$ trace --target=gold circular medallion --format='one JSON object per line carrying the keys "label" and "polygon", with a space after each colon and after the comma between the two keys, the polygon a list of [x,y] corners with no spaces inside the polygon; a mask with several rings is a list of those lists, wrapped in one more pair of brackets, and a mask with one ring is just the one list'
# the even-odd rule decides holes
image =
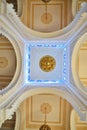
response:
{"label": "gold circular medallion", "polygon": [[41,103],[40,109],[43,114],[47,113],[45,114],[47,114],[51,112],[52,110],[52,108],[50,104],[48,103],[43,103],[42,105]]}
{"label": "gold circular medallion", "polygon": [[8,63],[8,61],[6,57],[0,57],[0,68],[3,68],[7,67]]}
{"label": "gold circular medallion", "polygon": [[52,56],[46,55],[47,56],[43,56],[40,60],[39,64],[41,69],[46,72],[50,72],[51,71],[55,68],[56,64],[56,62],[54,58]]}
{"label": "gold circular medallion", "polygon": [[46,14],[45,12],[41,17],[41,19],[42,23],[46,24],[50,24],[52,21],[52,15],[49,13]]}

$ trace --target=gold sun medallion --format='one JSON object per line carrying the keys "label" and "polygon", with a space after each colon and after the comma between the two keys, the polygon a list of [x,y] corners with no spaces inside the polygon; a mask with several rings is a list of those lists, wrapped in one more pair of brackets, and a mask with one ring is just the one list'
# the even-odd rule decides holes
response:
{"label": "gold sun medallion", "polygon": [[46,72],[50,72],[51,71],[55,68],[56,64],[56,63],[55,59],[51,56],[49,55],[45,55],[47,56],[43,56],[40,60],[39,64],[41,69],[42,70]]}
{"label": "gold sun medallion", "polygon": [[3,68],[7,67],[8,63],[8,61],[6,57],[0,57],[0,68]]}
{"label": "gold sun medallion", "polygon": [[52,15],[49,13],[46,14],[45,12],[41,17],[41,19],[42,23],[46,24],[50,24],[52,21]]}

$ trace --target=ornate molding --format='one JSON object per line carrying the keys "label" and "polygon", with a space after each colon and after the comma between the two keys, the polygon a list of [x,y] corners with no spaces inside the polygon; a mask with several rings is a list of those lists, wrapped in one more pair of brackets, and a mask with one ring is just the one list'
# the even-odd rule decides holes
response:
{"label": "ornate molding", "polygon": [[[1,90],[0,91],[1,96],[2,95],[12,88],[15,84],[17,81],[20,74],[21,68],[21,56],[18,45],[17,46],[17,41],[6,31],[3,27],[1,28],[0,29],[0,34],[4,35],[12,44],[15,52],[16,54],[16,59],[17,65],[15,74],[12,80],[9,85],[5,88]],[[15,43],[15,44],[14,45],[14,43]]]}
{"label": "ornate molding", "polygon": [[80,0],[72,0],[72,14],[74,18],[75,16],[76,15],[78,10],[77,11],[78,1]]}
{"label": "ornate molding", "polygon": [[82,120],[86,120],[86,116],[85,114],[86,110],[81,110],[84,109],[80,107],[83,107],[81,103],[79,103],[79,101],[77,97],[76,98],[74,94],[72,99],[72,95],[71,94],[72,92],[56,89],[58,88],[52,88],[49,92],[49,88],[44,88],[46,89],[42,88],[34,88],[36,89],[31,90],[33,89],[26,89],[26,91],[21,94],[19,98],[16,99],[16,100],[10,108],[6,108],[1,110],[2,111],[0,112],[5,114],[2,114],[2,118],[0,120],[0,124],[2,124],[5,120],[10,119],[11,119],[13,114],[14,114],[14,111],[15,113],[18,107],[19,109],[20,104],[26,99],[36,94],[46,93],[55,94],[62,97],[68,101],[70,104],[71,102],[71,104],[77,112]]}
{"label": "ornate molding", "polygon": [[[51,33],[45,33],[47,34],[43,33],[39,33],[36,31],[30,29],[23,25],[23,23],[21,22],[16,14],[12,8],[12,6],[8,4],[7,5],[7,10],[6,15],[9,17],[10,21],[15,21],[13,23],[22,36],[26,38],[27,39],[33,40],[34,39],[38,39],[47,38],[54,37],[55,40],[57,38],[58,39],[62,38],[64,40],[70,36],[72,35],[70,29],[71,31],[73,27],[74,28],[75,25],[78,25],[79,21],[83,19],[81,17],[82,13],[87,12],[87,8],[85,7],[87,7],[87,3],[85,3],[81,9],[77,14],[73,21],[66,27],[63,29],[62,30]],[[63,37],[60,36],[64,35],[63,36]],[[23,32],[25,33],[20,33]],[[20,29],[21,27],[21,31]]]}
{"label": "ornate molding", "polygon": [[[1,120],[1,124],[5,121],[3,120],[9,119],[19,106],[21,102],[32,95],[41,93],[42,92],[48,93],[47,89],[46,88],[49,86],[54,94],[59,95],[64,98],[69,102],[71,103],[71,104],[78,113],[80,115],[81,119],[86,120],[87,106],[87,91],[85,91],[82,87],[81,83],[79,83],[79,79],[78,79],[77,74],[78,73],[73,70],[72,62],[70,65],[70,63],[74,59],[72,59],[75,50],[74,49],[75,43],[78,47],[80,41],[82,41],[80,37],[87,32],[87,3],[83,6],[74,19],[70,25],[63,29],[59,31],[52,33],[45,34],[43,33],[39,33],[28,28],[24,26],[12,8],[12,5],[6,4],[2,1],[0,8],[1,12],[0,13],[0,34],[4,35],[5,36],[10,40],[13,46],[16,53],[17,59],[17,70],[15,74],[15,79],[14,77],[15,82],[12,82],[11,86],[10,87],[8,86],[6,90],[4,90],[0,91],[2,95],[0,99],[0,113],[4,113],[2,119],[0,119]],[[31,82],[26,83],[26,71],[23,71],[27,69],[26,66],[28,56],[29,56],[26,50],[27,45],[31,46],[31,41],[35,41],[36,43],[34,44],[38,44],[37,43],[38,40],[40,44],[37,45],[39,45],[43,44],[48,46],[48,43],[46,45],[46,41],[49,42],[52,46],[52,42],[56,42],[57,40],[57,49],[60,45],[61,42],[62,44],[62,52],[69,50],[68,51],[64,56],[63,54],[64,60],[67,59],[67,63],[68,64],[66,69],[62,70],[64,74],[67,74],[67,78],[66,82],[64,78],[60,84],[53,83],[51,87],[51,83],[45,84],[47,83],[42,82],[42,83],[39,82],[38,84],[33,82],[29,83]],[[43,86],[45,86],[45,91],[41,91],[43,90]],[[72,83],[69,77],[73,78]],[[73,53],[70,53],[71,49]],[[38,86],[39,87],[41,88],[39,90]],[[72,49],[72,45],[73,43],[73,47]],[[75,57],[77,54],[74,55]],[[3,3],[3,7],[2,4],[2,2]],[[76,40],[79,39],[79,41]],[[66,63],[66,62],[62,62],[65,63]],[[9,90],[8,92],[6,91]]]}
{"label": "ornate molding", "polygon": [[86,101],[87,99],[87,88],[83,87],[81,83],[79,78],[78,73],[76,70],[77,70],[77,61],[79,49],[82,44],[86,41],[87,41],[87,33],[83,33],[83,35],[78,39],[74,45],[74,48],[72,54],[71,60],[72,64],[71,62],[72,71],[71,69],[72,73],[72,74],[74,81],[74,85],[76,85],[78,89],[79,90],[81,90],[79,91],[85,95],[85,97]]}
{"label": "ornate molding", "polygon": [[75,116],[75,112],[76,111],[72,110],[70,118],[70,126],[71,130],[76,130],[76,123]]}
{"label": "ornate molding", "polygon": [[21,17],[23,9],[23,0],[17,0],[18,9],[17,12],[18,16]]}
{"label": "ornate molding", "polygon": [[6,0],[1,0],[0,3],[0,14],[5,14],[7,9],[7,5]]}
{"label": "ornate molding", "polygon": [[15,130],[20,130],[20,125],[21,115],[19,107],[16,111],[16,119]]}

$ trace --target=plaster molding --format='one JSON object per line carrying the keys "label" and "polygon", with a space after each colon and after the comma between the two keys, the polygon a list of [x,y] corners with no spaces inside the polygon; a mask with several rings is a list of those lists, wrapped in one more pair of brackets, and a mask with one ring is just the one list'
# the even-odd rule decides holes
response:
{"label": "plaster molding", "polygon": [[72,0],[72,14],[74,18],[75,16],[76,15],[78,10],[77,11],[78,1],[80,0]]}
{"label": "plaster molding", "polygon": [[6,0],[1,0],[0,3],[0,12],[1,14],[5,14],[7,10],[7,5]]}
{"label": "plaster molding", "polygon": [[[70,76],[69,80],[72,87],[71,86],[72,92],[74,89],[74,92],[79,93],[83,98],[80,99],[83,99],[84,98],[84,101],[81,101],[85,103],[83,104],[87,104],[87,90],[82,84],[80,81],[80,79],[78,75],[78,71],[76,70],[79,70],[75,67],[77,67],[77,62],[78,52],[80,47],[78,44],[78,41],[80,41],[80,43],[84,43],[82,42],[81,41],[81,37],[85,36],[87,31],[86,25],[85,28],[82,32],[77,35],[77,37],[72,39],[72,45],[71,43],[69,47],[70,47],[69,55],[70,63],[69,61],[70,65],[69,63],[70,71],[69,69]],[[85,42],[86,38],[86,37],[83,38]],[[78,48],[75,46],[79,46]]]}
{"label": "plaster molding", "polygon": [[[74,33],[75,27],[78,31],[79,27],[83,26],[84,21],[87,19],[86,16],[83,15],[82,17],[82,14],[85,10],[87,13],[86,7],[87,5],[85,4],[84,3],[84,8],[81,9],[78,13],[74,19],[68,26],[63,29],[62,30],[51,33],[47,33],[43,34],[45,33],[40,33],[35,31],[28,28],[25,27],[27,26],[24,26],[21,22],[20,25],[17,21],[19,27],[23,29],[23,32],[25,32],[24,37],[25,35],[25,38],[30,40],[35,39],[35,40],[38,39],[36,40],[40,39],[53,37],[53,39],[61,40],[59,39],[66,40],[67,41],[73,34],[77,34],[75,32]],[[17,19],[13,17],[13,22],[14,20],[19,21]]]}
{"label": "plaster molding", "polygon": [[0,122],[0,129],[2,125],[3,122],[4,124],[5,117],[4,119],[5,115],[5,110],[3,109],[4,110],[0,110],[0,120],[1,124]]}
{"label": "plaster molding", "polygon": [[87,88],[86,88],[83,86],[82,85],[78,75],[78,72],[76,71],[77,69],[77,61],[79,49],[82,44],[86,41],[87,41],[87,33],[84,33],[77,41],[74,47],[72,54],[71,61],[72,61],[71,65],[72,69],[71,68],[73,78],[76,86],[77,86],[77,87],[81,92],[82,94],[83,92],[87,101]]}
{"label": "plaster molding", "polygon": [[[21,70],[20,71],[21,67],[21,55],[19,49],[19,48],[15,39],[10,35],[9,34],[2,26],[0,29],[0,34],[4,35],[12,44],[13,47],[16,55],[16,63],[17,61],[16,71],[12,80],[9,85],[5,88],[1,90],[0,89],[0,93],[1,95],[5,93],[14,86],[17,81]],[[15,44],[14,45],[14,43],[15,43]]]}
{"label": "plaster molding", "polygon": [[[1,17],[4,23],[7,20],[8,23],[8,26],[13,25],[13,28],[12,28],[12,26],[11,26],[11,28],[8,30],[11,31],[11,33],[13,33],[14,34],[14,33],[11,31],[11,29],[14,29],[15,30],[15,35],[14,36],[15,36],[15,39],[17,39],[17,34],[19,34],[19,36],[22,41],[24,39],[22,38],[25,35],[21,36],[20,31],[19,29],[17,29],[17,27],[19,27],[19,26],[17,26],[17,23],[19,23],[20,21],[18,18],[15,12],[14,12],[14,10],[12,10],[12,7],[10,5],[7,5],[7,13],[8,14],[7,17],[3,17],[3,16]],[[77,24],[78,26],[74,27],[74,29],[71,30],[71,32],[68,33],[70,33],[73,34],[75,29],[77,30],[79,28],[79,26],[81,26],[81,25],[85,25],[80,28],[79,30],[75,33],[74,37],[70,37],[71,39],[70,38],[68,42],[72,42],[70,40],[73,39],[81,30],[85,28],[87,23],[86,24],[84,23],[86,19],[86,17],[82,17],[82,19],[79,21],[79,23]],[[60,36],[60,39],[63,39],[64,40],[63,38],[64,37],[65,39],[67,33],[65,35],[63,35],[63,37]],[[15,26],[17,30],[15,30]],[[7,28],[7,25],[6,25],[6,28]],[[26,30],[22,32],[25,32]],[[69,34],[68,34],[68,37],[69,37]],[[14,23],[12,23],[14,21]],[[82,10],[83,11],[84,9]],[[10,12],[12,12],[10,13]],[[11,14],[11,13],[13,13]],[[80,15],[81,16],[81,14]],[[14,18],[15,17],[15,19]],[[17,32],[17,31],[19,31]],[[18,33],[16,34],[16,33]],[[12,15],[13,14],[13,15]],[[9,21],[8,21],[9,20]],[[15,21],[14,20],[15,20]],[[4,25],[3,25],[4,26]],[[22,28],[22,27],[21,27]],[[72,32],[73,32],[73,33]],[[78,32],[78,33],[77,32]],[[71,36],[71,35],[70,36]]]}
{"label": "plaster molding", "polygon": [[20,127],[21,115],[19,107],[16,111],[16,119],[15,130],[20,130]]}
{"label": "plaster molding", "polygon": [[[26,56],[26,45],[29,44],[30,46],[30,42],[33,41],[50,41],[55,40],[59,42],[59,43],[63,41],[67,48],[69,48],[69,52],[71,51],[73,52],[68,54],[67,55],[67,62],[73,62],[73,60],[71,58],[74,53],[75,50],[74,49],[75,44],[78,46],[81,40],[80,38],[78,42],[77,39],[82,35],[87,32],[87,2],[78,13],[70,25],[63,29],[59,31],[57,31],[53,33],[40,33],[32,30],[23,25],[23,24],[18,17],[15,12],[12,8],[12,5],[8,4],[7,4],[3,6],[1,4],[0,21],[0,33],[5,36],[10,40],[12,44],[15,49],[16,55],[17,57],[19,77],[17,77],[17,72],[16,75],[15,83],[11,85],[12,86],[7,88],[9,88],[8,90],[10,91],[5,90],[1,91],[1,94],[5,94],[0,98],[0,106],[1,112],[4,112],[3,117],[3,119],[1,119],[1,124],[7,119],[11,118],[12,114],[16,111],[20,104],[24,100],[32,95],[41,93],[42,92],[48,93],[46,87],[44,91],[40,91],[41,88],[43,88],[44,84],[39,84],[40,89],[32,83],[26,84],[25,79],[25,75],[26,75],[24,71],[26,68],[25,62]],[[49,83],[49,86],[54,94],[58,95],[66,99],[74,108],[78,113],[81,118],[81,119],[86,120],[87,106],[87,91],[83,90],[82,87],[83,87],[79,81],[77,74],[77,71],[75,72],[74,68],[70,65],[72,65],[72,63],[68,65],[68,69],[69,77],[72,77],[72,83],[70,79],[69,79],[68,83],[64,83],[62,87],[56,86],[57,87],[51,86],[51,88]],[[71,46],[73,43],[73,49],[72,46]],[[77,54],[76,52],[76,56],[77,58]],[[12,107],[12,108],[9,107],[13,106]],[[74,71],[73,73],[72,70]],[[5,107],[5,112],[4,110]],[[81,96],[80,94],[81,92]]]}
{"label": "plaster molding", "polygon": [[72,110],[70,118],[70,126],[71,130],[76,130],[76,121],[75,116],[75,112],[76,111]]}
{"label": "plaster molding", "polygon": [[2,124],[5,120],[10,119],[11,119],[13,114],[14,114],[14,111],[15,113],[18,107],[19,109],[20,104],[26,99],[34,95],[42,93],[46,93],[55,94],[62,97],[68,101],[70,104],[71,102],[71,104],[77,112],[82,120],[86,120],[85,113],[86,112],[84,109],[84,112],[81,108],[82,104],[81,106],[77,104],[79,104],[79,101],[76,96],[76,99],[74,95],[73,94],[73,99],[71,93],[69,93],[69,92],[65,90],[66,91],[56,89],[54,88],[55,89],[52,88],[48,93],[47,89],[49,90],[49,88],[45,89],[43,88],[37,88],[33,90],[28,89],[30,90],[27,90],[21,95],[20,96],[13,104],[9,109],[7,108],[1,110],[2,114],[3,112],[4,110],[4,114],[1,115],[3,115],[2,120],[0,120],[0,124]]}
{"label": "plaster molding", "polygon": [[[76,118],[78,116],[76,112],[74,109],[71,111],[71,116],[70,116],[70,128],[71,128],[71,130],[76,130],[77,129],[77,127],[79,125],[80,122],[78,122],[76,119],[78,119]],[[83,124],[83,122],[81,122],[82,124],[80,124],[80,125],[83,125],[84,126],[84,123],[87,123],[87,115],[86,115],[86,119]],[[79,121],[81,121],[80,119]],[[86,114],[87,114],[87,113]]]}
{"label": "plaster molding", "polygon": [[23,8],[23,0],[17,0],[18,10],[17,8],[17,13],[19,17],[21,17]]}
{"label": "plaster molding", "polygon": [[[84,4],[80,11],[79,11],[74,19],[68,26],[61,30],[55,32],[49,33],[41,33],[28,28],[20,21],[14,10],[13,10],[11,5],[7,4],[7,8],[6,15],[9,17],[10,21],[14,21],[13,26],[14,24],[17,30],[18,30],[21,35],[27,39],[34,40],[32,39],[37,39],[48,38],[53,37],[55,40],[55,38],[57,39],[61,39],[61,35],[63,40],[64,40],[73,34],[74,33],[70,33],[72,32],[72,28],[74,28],[74,26],[78,25],[82,26],[79,24],[80,19],[82,22],[82,15],[81,17],[82,13],[87,12],[87,8],[85,7],[87,7],[87,3],[84,3]],[[21,31],[20,29],[21,27]]]}

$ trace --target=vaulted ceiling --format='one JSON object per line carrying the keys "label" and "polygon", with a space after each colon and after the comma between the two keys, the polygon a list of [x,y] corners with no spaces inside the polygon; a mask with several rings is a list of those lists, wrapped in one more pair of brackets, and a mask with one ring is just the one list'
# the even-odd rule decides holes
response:
{"label": "vaulted ceiling", "polygon": [[[69,129],[70,130],[70,123],[69,121],[72,108],[70,104],[65,100],[59,96],[51,94],[47,94],[43,93],[44,94],[35,95],[28,98],[21,104],[19,108],[21,113],[21,126],[20,130],[22,130],[29,129],[29,130],[37,128],[38,129],[44,122],[44,105],[46,105],[48,109],[47,117],[47,121],[51,128],[56,130],[60,129],[61,130],[65,130]],[[21,20],[27,27],[37,31],[47,33],[56,31],[61,29],[68,25],[73,19],[72,12],[71,7],[72,9],[72,1],[70,0],[52,0],[48,3],[47,8],[47,18],[46,20],[45,13],[45,7],[44,3],[40,0],[24,0],[23,7],[22,11],[23,10],[22,14],[20,18]],[[11,42],[6,38],[4,36],[0,36],[0,89],[2,89],[6,87],[12,80],[16,70],[17,65],[16,62],[16,54]],[[83,57],[87,57],[87,41],[85,41],[79,49],[78,62],[78,73],[80,80],[84,86],[86,89],[87,87],[87,60]],[[13,3],[15,7],[14,7],[17,11],[17,1],[15,0],[7,0],[8,3]],[[79,121],[78,117],[76,117],[77,119],[77,130],[82,130],[78,127],[80,127],[82,122]],[[80,3],[81,5],[82,0],[78,0],[78,10],[80,7]],[[85,125],[86,127],[87,129],[87,125]],[[83,0],[86,1],[87,1],[87,0]]]}
{"label": "vaulted ceiling", "polygon": [[[12,45],[10,41],[6,38],[4,36],[0,36],[0,89],[3,89],[8,86],[8,85],[11,81],[15,73],[16,69],[16,57],[15,50],[14,50]],[[87,64],[87,60],[85,58],[87,55],[87,41],[85,41],[79,49],[78,62],[78,74],[81,81],[85,88],[86,86],[87,88],[87,68],[86,70]]]}

